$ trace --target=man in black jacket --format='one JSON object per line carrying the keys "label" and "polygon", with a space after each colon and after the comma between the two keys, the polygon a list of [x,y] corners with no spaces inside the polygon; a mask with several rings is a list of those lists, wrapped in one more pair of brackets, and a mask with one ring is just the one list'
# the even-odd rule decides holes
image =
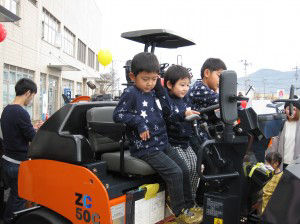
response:
{"label": "man in black jacket", "polygon": [[18,196],[18,176],[19,166],[21,162],[27,159],[27,155],[29,144],[33,139],[36,133],[35,129],[39,128],[42,123],[39,123],[33,127],[29,114],[23,107],[30,105],[37,91],[37,86],[32,80],[25,78],[18,80],[15,86],[16,96],[13,102],[5,107],[2,113],[1,120],[1,127],[3,135],[3,153],[2,160],[3,178],[6,185],[10,189],[10,193],[3,216],[4,223],[7,224],[12,222],[14,212],[21,210],[25,208],[25,201]]}

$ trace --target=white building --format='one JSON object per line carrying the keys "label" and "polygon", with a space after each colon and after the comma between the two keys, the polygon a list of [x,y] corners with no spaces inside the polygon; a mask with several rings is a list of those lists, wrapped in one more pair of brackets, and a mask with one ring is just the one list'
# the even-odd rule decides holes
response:
{"label": "white building", "polygon": [[43,104],[49,115],[52,114],[64,104],[62,93],[67,90],[71,90],[72,98],[76,95],[90,95],[86,83],[86,77],[99,77],[99,64],[97,58],[97,53],[100,49],[101,43],[101,27],[102,15],[94,0],[0,0],[0,4],[21,18],[18,22],[12,23],[3,23],[7,31],[7,37],[0,45],[0,111],[15,98],[14,86],[21,77],[28,77],[34,80],[37,84],[38,88],[38,92],[34,100],[33,106],[27,108],[33,119],[40,119],[43,111]]}

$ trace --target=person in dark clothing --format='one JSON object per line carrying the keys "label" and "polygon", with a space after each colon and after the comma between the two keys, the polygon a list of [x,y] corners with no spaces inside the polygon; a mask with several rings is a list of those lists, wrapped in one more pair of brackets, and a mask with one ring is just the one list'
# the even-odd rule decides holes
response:
{"label": "person in dark clothing", "polygon": [[[135,85],[125,89],[113,114],[114,121],[118,123],[123,123],[127,125],[127,129],[126,133],[130,142],[129,147],[132,155],[147,162],[162,177],[166,184],[170,197],[170,202],[171,208],[175,215],[177,220],[181,223],[199,223],[202,217],[188,210],[194,206],[194,202],[192,196],[188,169],[185,164],[180,158],[175,150],[170,147],[167,134],[165,122],[163,118],[163,114],[159,100],[156,100],[157,95],[153,90],[156,84],[160,67],[156,56],[151,53],[143,52],[134,56],[131,66],[130,78],[134,81]],[[179,113],[168,110],[169,116],[179,119],[184,119],[186,112]],[[167,100],[165,96],[160,96],[163,100]]]}
{"label": "person in dark clothing", "polygon": [[201,69],[201,80],[197,80],[192,87],[189,92],[189,95],[191,98],[193,106],[193,109],[198,110],[202,109],[204,108],[218,103],[219,97],[218,91],[219,87],[219,79],[222,72],[227,69],[226,66],[222,60],[217,58],[208,58],[204,63]]}
{"label": "person in dark clothing", "polygon": [[[169,139],[171,145],[178,153],[181,158],[186,164],[189,170],[190,177],[192,189],[193,198],[195,198],[198,185],[199,181],[199,177],[197,173],[197,157],[194,151],[191,147],[189,141],[190,137],[193,133],[191,122],[181,121],[172,119],[168,115],[165,119],[167,127],[167,131]],[[173,111],[182,111],[191,110],[191,104],[187,95],[189,88],[191,78],[190,74],[186,68],[182,66],[178,65],[173,65],[164,73],[164,85],[165,89],[171,100],[174,107]]]}
{"label": "person in dark clothing", "polygon": [[[225,63],[221,59],[215,58],[208,58],[202,66],[201,71],[201,80],[197,80],[193,85],[188,93],[188,95],[190,98],[192,106],[192,109],[198,111],[202,109],[219,103],[219,96],[218,92],[219,86],[219,79],[222,71],[227,69]],[[190,144],[193,150],[198,149],[198,146],[205,142],[209,137],[205,130],[199,126],[199,131],[200,139],[193,133],[190,138]],[[203,180],[200,180],[196,195],[196,200],[199,206],[202,206],[203,202],[203,197],[205,189],[205,184]]]}
{"label": "person in dark clothing", "polygon": [[[222,60],[217,58],[208,58],[202,66],[201,71],[201,80],[197,80],[193,85],[187,94],[190,98],[192,106],[192,109],[198,111],[202,109],[219,103],[219,96],[218,92],[219,84],[219,79],[222,71],[227,69],[226,66]],[[199,133],[202,141],[201,144],[209,137],[204,130],[200,128]],[[198,143],[197,137],[193,136],[190,141],[193,149],[198,147],[194,145]]]}
{"label": "person in dark clothing", "polygon": [[36,132],[35,129],[40,127],[41,123],[36,124],[35,128],[31,123],[31,120],[29,114],[23,107],[29,105],[37,92],[37,86],[32,80],[25,78],[18,80],[15,86],[16,97],[13,102],[5,107],[2,113],[1,120],[1,127],[3,135],[3,151],[2,162],[3,176],[5,184],[10,190],[10,194],[8,198],[3,216],[4,223],[7,224],[12,222],[14,212],[24,209],[25,201],[18,196],[18,178],[19,164],[23,161],[27,159],[27,152],[29,147],[29,143],[33,140]]}

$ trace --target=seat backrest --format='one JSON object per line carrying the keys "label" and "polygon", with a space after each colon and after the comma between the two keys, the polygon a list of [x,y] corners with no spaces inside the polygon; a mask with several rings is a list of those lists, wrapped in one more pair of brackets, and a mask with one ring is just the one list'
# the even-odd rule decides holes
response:
{"label": "seat backrest", "polygon": [[89,140],[91,144],[92,149],[96,152],[100,153],[118,151],[120,150],[120,141],[122,137],[122,130],[119,124],[114,123],[112,118],[115,107],[113,106],[102,107],[92,108],[87,111],[87,123],[89,131]]}
{"label": "seat backrest", "polygon": [[94,152],[87,139],[88,135],[86,114],[91,108],[100,107],[113,107],[117,105],[117,102],[87,102],[83,103],[67,104],[52,115],[42,126],[38,131],[33,140],[28,151],[28,157],[32,159],[47,159],[65,162],[75,164],[84,164],[94,160]]}
{"label": "seat backrest", "polygon": [[92,108],[87,111],[87,120],[88,124],[92,122],[99,122],[97,123],[109,122],[114,123],[113,118],[113,114],[115,107],[113,106],[105,106],[103,107],[98,107]]}

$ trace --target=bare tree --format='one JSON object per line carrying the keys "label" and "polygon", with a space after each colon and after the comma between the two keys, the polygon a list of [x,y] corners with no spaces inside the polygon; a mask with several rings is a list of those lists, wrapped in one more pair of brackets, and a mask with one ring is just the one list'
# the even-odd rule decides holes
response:
{"label": "bare tree", "polygon": [[105,73],[101,74],[99,78],[95,79],[95,82],[99,85],[97,93],[100,94],[112,94],[113,96],[116,95],[116,87],[118,86],[119,78],[116,77],[116,74],[114,69],[113,62],[112,65],[111,69],[109,73]]}

